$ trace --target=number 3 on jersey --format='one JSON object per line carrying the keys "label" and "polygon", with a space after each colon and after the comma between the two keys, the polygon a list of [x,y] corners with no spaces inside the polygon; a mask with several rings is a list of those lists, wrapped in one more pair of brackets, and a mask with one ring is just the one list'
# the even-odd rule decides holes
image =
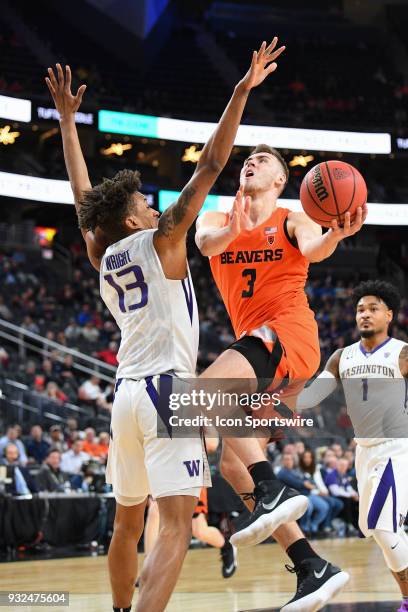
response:
{"label": "number 3 on jersey", "polygon": [[[136,265],[132,265],[115,274],[108,274],[104,276],[104,279],[117,291],[119,300],[119,309],[124,313],[142,308],[148,303],[148,287],[144,280],[144,276],[141,268]],[[130,291],[133,289],[140,289],[140,301],[130,304],[126,309],[125,298],[125,291]],[[136,282],[131,282],[125,285],[124,288],[115,280],[114,276],[118,279],[130,275],[131,273],[136,280]]]}
{"label": "number 3 on jersey", "polygon": [[256,269],[250,269],[246,268],[248,269],[244,269],[242,273],[242,277],[244,278],[248,277],[247,280],[247,284],[248,282],[246,289],[243,290],[241,296],[245,298],[248,298],[253,296],[254,292],[254,286],[256,278]]}

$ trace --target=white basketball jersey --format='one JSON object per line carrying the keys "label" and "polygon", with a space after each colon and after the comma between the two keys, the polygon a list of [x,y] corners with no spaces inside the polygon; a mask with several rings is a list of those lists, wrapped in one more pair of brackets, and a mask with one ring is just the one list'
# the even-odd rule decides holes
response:
{"label": "white basketball jersey", "polygon": [[103,300],[116,321],[121,331],[121,341],[118,356],[118,364],[117,377],[136,379],[173,371],[180,376],[192,377],[195,373],[198,349],[199,327],[197,305],[189,269],[187,278],[183,280],[170,280],[165,277],[159,258],[153,244],[154,228],[135,233],[108,247],[102,260],[100,271],[100,292]]}
{"label": "white basketball jersey", "polygon": [[394,338],[390,338],[370,352],[366,352],[360,341],[343,349],[339,364],[339,373],[345,395],[348,413],[352,422],[357,442],[364,446],[373,446],[391,438],[397,438],[408,437],[408,390],[407,381],[403,378],[399,365],[399,356],[405,343]]}

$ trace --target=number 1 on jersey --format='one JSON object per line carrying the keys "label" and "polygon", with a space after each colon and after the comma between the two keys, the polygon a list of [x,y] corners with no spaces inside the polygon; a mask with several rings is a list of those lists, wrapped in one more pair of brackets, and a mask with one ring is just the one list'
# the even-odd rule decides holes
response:
{"label": "number 1 on jersey", "polygon": [[368,379],[364,378],[362,379],[363,389],[363,401],[368,401]]}
{"label": "number 1 on jersey", "polygon": [[243,290],[241,296],[245,298],[252,297],[254,293],[254,286],[256,278],[256,269],[248,269],[248,268],[243,270],[242,274],[242,278],[249,277],[247,281],[248,283],[247,288]]}

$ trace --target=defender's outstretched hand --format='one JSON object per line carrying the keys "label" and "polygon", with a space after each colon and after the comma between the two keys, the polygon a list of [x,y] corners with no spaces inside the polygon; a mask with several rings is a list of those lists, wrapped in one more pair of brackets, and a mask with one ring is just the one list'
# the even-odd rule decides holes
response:
{"label": "defender's outstretched hand", "polygon": [[59,113],[61,118],[65,118],[70,114],[74,114],[78,109],[82,101],[82,98],[86,88],[86,85],[81,85],[78,90],[75,96],[71,93],[71,83],[72,79],[70,66],[65,66],[65,77],[61,65],[57,62],[56,67],[57,76],[55,76],[53,68],[48,68],[49,77],[46,77],[45,80],[49,89],[55,104],[56,108]]}
{"label": "defender's outstretched hand", "polygon": [[243,78],[242,82],[248,91],[262,83],[268,75],[275,71],[277,67],[277,63],[275,61],[281,53],[286,49],[285,45],[275,50],[279,38],[275,36],[268,47],[265,40],[258,51],[254,51],[253,53],[251,65],[247,73]]}
{"label": "defender's outstretched hand", "polygon": [[240,231],[250,229],[249,211],[251,200],[250,196],[244,196],[244,188],[241,186],[236,195],[230,214],[230,219],[229,223],[230,233],[233,238],[237,237],[242,232]]}

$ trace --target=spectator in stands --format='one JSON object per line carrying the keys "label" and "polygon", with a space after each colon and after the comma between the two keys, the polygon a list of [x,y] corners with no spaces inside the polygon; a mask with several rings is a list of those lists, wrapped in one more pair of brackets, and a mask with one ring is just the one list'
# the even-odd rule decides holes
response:
{"label": "spectator in stands", "polygon": [[87,403],[93,407],[96,413],[98,405],[103,408],[109,409],[108,403],[105,398],[102,390],[100,386],[100,379],[97,375],[92,375],[89,379],[84,382],[79,389],[78,394],[79,399]]}
{"label": "spectator in stands", "polygon": [[31,428],[30,437],[26,443],[26,448],[29,461],[34,463],[41,464],[48,454],[50,446],[48,442],[44,439],[42,427],[39,425],[35,425]]}
{"label": "spectator in stands", "polygon": [[110,436],[108,432],[101,432],[99,435],[99,450],[101,459],[106,460],[108,455],[109,449],[110,440]]}
{"label": "spectator in stands", "polygon": [[37,483],[40,491],[57,492],[63,492],[65,489],[65,483],[69,481],[69,475],[61,470],[61,453],[56,449],[51,448],[49,451],[42,467],[36,477]]}
{"label": "spectator in stands", "polygon": [[92,317],[90,305],[89,303],[84,303],[80,311],[77,316],[77,321],[80,326],[84,326],[88,323],[92,323]]}
{"label": "spectator in stands", "polygon": [[344,451],[342,446],[340,443],[336,442],[337,443],[333,443],[330,448],[332,449],[337,458],[338,459],[342,457],[343,457]]}
{"label": "spectator in stands", "polygon": [[113,366],[117,366],[118,364],[117,359],[118,345],[114,340],[109,343],[108,349],[103,350],[96,353],[96,357],[100,359],[106,363]]}
{"label": "spectator in stands", "polygon": [[332,496],[340,498],[343,503],[343,509],[341,515],[344,519],[346,523],[346,533],[356,535],[359,529],[358,524],[358,503],[359,497],[357,491],[351,486],[350,477],[346,474],[350,463],[345,459],[337,459],[337,467],[326,475],[324,481]]}
{"label": "spectator in stands", "polygon": [[64,437],[68,448],[71,448],[75,440],[79,439],[79,435],[78,424],[77,419],[70,417],[67,421],[66,427],[64,430]]}
{"label": "spectator in stands", "polygon": [[316,484],[310,474],[295,468],[294,454],[285,453],[282,458],[282,469],[278,472],[277,476],[284,484],[297,490],[308,497],[309,504],[306,512],[299,522],[300,526],[308,536],[317,534],[320,526],[327,518],[330,512],[330,508],[326,501],[318,495]]}
{"label": "spectator in stands", "polygon": [[[3,457],[0,461],[0,464],[7,467],[7,478],[11,478],[12,482],[7,491],[14,495],[28,495],[31,491],[28,483],[29,478],[24,468],[19,460],[19,449],[15,443],[8,443],[4,448],[3,453]],[[33,493],[36,489],[33,485]]]}
{"label": "spectator in stands", "polygon": [[61,461],[61,470],[69,474],[81,474],[83,464],[90,459],[89,455],[83,451],[83,441],[78,439],[73,444],[71,449],[62,454]]}
{"label": "spectator in stands", "polygon": [[78,339],[80,339],[82,335],[82,329],[79,324],[74,320],[76,319],[70,319],[68,326],[66,327],[64,331],[66,338],[69,342],[74,343],[78,341]]}
{"label": "spectator in stands", "polygon": [[56,377],[56,374],[53,367],[53,362],[48,358],[47,358],[43,360],[42,365],[42,374],[44,377],[44,382],[45,386],[48,382],[52,381],[55,381]]}
{"label": "spectator in stands", "polygon": [[299,468],[305,475],[309,474],[316,486],[315,494],[321,496],[328,505],[329,507],[329,511],[322,525],[323,530],[327,533],[333,531],[333,526],[332,521],[339,515],[343,508],[343,503],[340,498],[338,498],[331,496],[329,491],[325,484],[320,470],[316,463],[316,459],[314,454],[311,450],[307,450],[299,457]]}
{"label": "spectator in stands", "polygon": [[22,323],[21,322],[21,327],[27,331],[35,334],[39,334],[40,333],[40,329],[38,325],[36,324],[31,316],[27,315],[28,316],[25,316]]}
{"label": "spectator in stands", "polygon": [[4,298],[1,294],[0,296],[0,318],[2,318],[8,321],[11,321],[13,317],[11,311],[5,303]]}
{"label": "spectator in stands", "polygon": [[84,326],[82,330],[82,335],[85,340],[90,343],[94,344],[98,341],[100,333],[99,331],[92,321],[87,321]]}
{"label": "spectator in stands", "polygon": [[26,364],[24,371],[18,376],[19,381],[29,387],[33,387],[35,379],[37,372],[36,373],[37,367],[35,361],[29,360]]}
{"label": "spectator in stands", "polygon": [[101,456],[101,451],[96,435],[95,429],[89,426],[85,431],[85,439],[83,443],[83,451],[89,454],[93,458],[99,459]]}
{"label": "spectator in stands", "polygon": [[6,446],[11,443],[17,447],[19,455],[19,461],[20,465],[24,467],[27,463],[28,460],[25,447],[23,443],[19,438],[19,430],[16,425],[12,425],[7,428],[6,435],[0,438],[0,454],[3,453]]}
{"label": "spectator in stands", "polygon": [[57,425],[52,425],[49,430],[48,441],[52,449],[58,450],[61,454],[67,450],[68,450],[68,446],[65,441],[61,426]]}
{"label": "spectator in stands", "polygon": [[62,404],[68,400],[67,396],[59,387],[56,382],[50,381],[46,386],[44,395],[49,399],[59,404]]}
{"label": "spectator in stands", "polygon": [[298,456],[299,458],[305,451],[305,445],[303,441],[301,440],[299,440],[294,443],[295,452]]}

